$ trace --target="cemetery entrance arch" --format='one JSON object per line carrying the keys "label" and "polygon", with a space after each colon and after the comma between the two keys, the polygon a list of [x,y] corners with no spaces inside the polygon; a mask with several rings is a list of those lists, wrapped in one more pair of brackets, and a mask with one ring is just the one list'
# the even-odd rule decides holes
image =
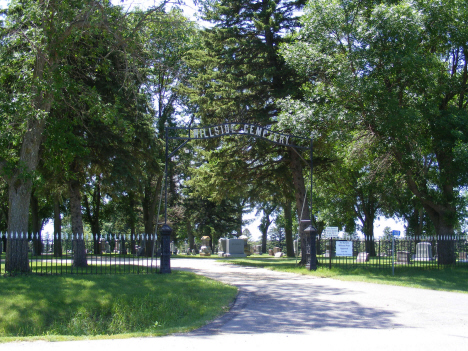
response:
{"label": "cemetery entrance arch", "polygon": [[[165,140],[166,152],[165,156],[164,223],[160,231],[162,236],[161,253],[161,273],[170,273],[170,235],[173,231],[167,223],[167,191],[168,163],[173,156],[191,140],[202,140],[216,138],[226,136],[248,136],[263,139],[275,144],[296,149],[309,149],[310,155],[310,194],[312,194],[313,154],[313,139],[274,131],[267,127],[249,123],[237,123],[224,123],[216,125],[191,127],[169,127],[166,123],[165,130]],[[310,226],[305,231],[313,236],[309,241],[311,246],[307,248],[310,252],[309,265],[310,269],[316,269],[315,229]],[[173,151],[169,152],[169,140],[179,140],[180,144],[175,147]],[[312,196],[310,196],[310,212],[312,215]]]}

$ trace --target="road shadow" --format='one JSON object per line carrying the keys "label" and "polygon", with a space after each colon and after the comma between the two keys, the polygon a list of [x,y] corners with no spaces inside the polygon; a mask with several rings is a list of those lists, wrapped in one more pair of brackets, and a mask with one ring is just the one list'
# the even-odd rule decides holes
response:
{"label": "road shadow", "polygon": [[266,270],[260,270],[227,271],[220,273],[208,272],[203,269],[189,269],[196,273],[227,282],[238,287],[240,292],[230,311],[214,321],[199,329],[183,335],[205,336],[223,333],[236,334],[287,333],[299,334],[316,330],[329,330],[347,328],[383,329],[404,327],[394,322],[397,313],[391,311],[366,305],[357,301],[356,296],[361,293],[355,290],[332,287],[320,283],[320,279],[316,279],[295,275],[287,275],[281,276]]}

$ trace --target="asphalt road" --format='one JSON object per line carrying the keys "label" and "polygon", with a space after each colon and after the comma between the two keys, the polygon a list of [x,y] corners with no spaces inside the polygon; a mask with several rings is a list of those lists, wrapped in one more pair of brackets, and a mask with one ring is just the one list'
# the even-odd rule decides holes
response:
{"label": "asphalt road", "polygon": [[468,348],[468,294],[444,292],[357,282],[348,282],[269,271],[264,269],[235,266],[225,262],[197,259],[172,259],[171,263],[172,269],[189,270],[239,287],[237,300],[229,312],[202,328],[189,333],[164,337],[64,342],[27,342],[0,344],[0,351],[21,350],[47,351],[62,350],[98,350],[111,348],[128,349],[223,350],[256,350],[264,346],[268,350],[299,348],[329,350],[463,350]]}

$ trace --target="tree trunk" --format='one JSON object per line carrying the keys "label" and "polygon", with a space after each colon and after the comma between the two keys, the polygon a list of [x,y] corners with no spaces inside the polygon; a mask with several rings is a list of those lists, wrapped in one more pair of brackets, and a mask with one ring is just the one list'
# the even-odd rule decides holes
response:
{"label": "tree trunk", "polygon": [[262,253],[266,253],[267,239],[267,232],[268,228],[265,229],[267,230],[263,230],[261,231],[262,233]]}
{"label": "tree trunk", "polygon": [[135,195],[133,191],[129,192],[129,200],[130,214],[129,218],[130,230],[131,231],[130,236],[130,253],[133,255],[137,254],[136,253],[136,242],[135,238],[136,234],[136,225],[135,204]]}
{"label": "tree trunk", "polygon": [[161,190],[163,175],[159,175],[157,179],[156,186],[153,188],[151,180],[145,187],[143,202],[143,216],[145,231],[147,235],[147,239],[144,244],[145,246],[145,253],[146,257],[151,257],[153,252],[155,228],[156,206],[158,202],[158,194],[160,194]]}
{"label": "tree trunk", "polygon": [[285,231],[286,247],[286,251],[287,257],[295,257],[294,250],[293,238],[292,217],[292,206],[290,201],[287,201],[284,206],[283,211],[284,209],[285,221]]}
{"label": "tree trunk", "polygon": [[276,207],[272,207],[266,206],[263,210],[263,216],[261,220],[261,224],[260,224],[259,228],[262,234],[262,252],[266,254],[267,239],[268,229],[272,222],[270,218],[271,213],[275,210]]}
{"label": "tree trunk", "polygon": [[81,207],[81,190],[80,192],[81,185],[79,181],[75,180],[71,180],[69,183],[70,205],[70,209],[72,229],[72,239],[73,261],[73,267],[86,267],[87,265],[85,244],[83,234],[82,208]]}
{"label": "tree trunk", "polygon": [[368,219],[367,216],[363,227],[363,228],[365,239],[365,247],[366,251],[371,257],[375,257],[376,256],[375,247],[374,235],[373,230],[373,226],[374,222],[373,219]]}
{"label": "tree trunk", "polygon": [[93,239],[93,250],[94,254],[98,255],[102,253],[100,241],[101,234],[100,233],[100,224],[99,220],[100,212],[101,197],[100,184],[100,177],[98,176],[93,190],[91,195],[92,197],[92,203],[90,204],[87,197],[84,198],[85,212],[87,220],[91,227],[91,231]]}
{"label": "tree trunk", "polygon": [[[28,247],[27,235],[28,229],[28,225],[30,201],[32,189],[32,181],[31,177],[24,177],[24,173],[31,174],[36,170],[39,159],[39,150],[42,140],[42,135],[45,124],[45,119],[39,120],[29,120],[27,130],[23,138],[23,142],[21,148],[19,162],[22,166],[15,170],[12,176],[7,179],[9,187],[9,201],[8,224],[8,230],[10,243],[7,244],[7,250],[5,267],[7,272],[12,272],[16,271],[25,272],[29,272]],[[17,232],[20,236],[15,236]]]}
{"label": "tree trunk", "polygon": [[186,223],[187,233],[189,248],[191,250],[195,249],[194,248],[195,239],[193,234],[193,230],[192,223],[188,220]]}
{"label": "tree trunk", "polygon": [[43,247],[41,231],[42,231],[42,221],[39,214],[39,202],[37,198],[33,192],[31,195],[31,203],[30,201],[31,209],[31,218],[32,230],[31,237],[33,244],[33,255],[38,256],[42,255]]}
{"label": "tree trunk", "polygon": [[456,263],[455,244],[453,239],[454,231],[454,227],[452,223],[449,219],[451,214],[456,217],[451,211],[441,211],[441,213],[435,211],[432,207],[424,206],[429,217],[434,224],[437,235],[437,247],[438,263],[442,265],[450,265]]}
{"label": "tree trunk", "polygon": [[[7,249],[5,267],[6,271],[11,272],[18,271],[25,272],[29,272],[28,249],[27,234],[28,228],[29,210],[30,200],[32,189],[32,175],[36,170],[39,160],[39,150],[42,142],[46,119],[42,116],[39,118],[33,117],[28,120],[25,133],[22,139],[22,141],[17,168],[13,170],[13,174],[6,179],[9,187],[9,198],[8,231],[10,241],[7,245]],[[32,104],[37,111],[38,115],[42,113],[49,113],[53,99],[52,95],[42,89],[35,87],[32,91]],[[43,79],[45,68],[48,63],[42,52],[36,55],[33,79],[40,85],[45,86]],[[16,237],[16,233],[21,234]]]}
{"label": "tree trunk", "polygon": [[60,204],[59,195],[55,195],[54,198],[54,257],[62,257],[62,241],[61,222]]}
{"label": "tree trunk", "polygon": [[[289,148],[288,150],[290,161],[290,167],[292,174],[295,193],[296,209],[299,220],[310,220],[310,212],[309,203],[307,202],[304,178],[303,175],[303,169],[300,158],[297,154],[293,149]],[[301,248],[302,254],[301,258],[300,265],[307,265],[307,251],[308,239],[304,234],[304,229],[311,223],[303,222],[299,222],[299,231],[301,243]]]}
{"label": "tree trunk", "polygon": [[9,187],[9,218],[7,235],[7,246],[5,268],[7,272],[29,272],[28,247],[28,221],[32,182],[30,179],[23,180],[19,179],[11,183]]}
{"label": "tree trunk", "polygon": [[243,213],[243,209],[242,205],[238,214],[238,233],[240,233],[236,236],[239,237],[242,235],[242,222],[243,224],[242,217]]}

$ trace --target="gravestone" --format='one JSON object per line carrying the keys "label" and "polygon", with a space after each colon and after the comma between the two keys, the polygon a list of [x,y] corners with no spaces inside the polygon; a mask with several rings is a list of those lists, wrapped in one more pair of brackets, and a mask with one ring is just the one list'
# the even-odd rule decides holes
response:
{"label": "gravestone", "polygon": [[356,262],[368,262],[369,260],[369,255],[370,257],[369,253],[365,252],[359,252],[357,257]]}
{"label": "gravestone", "polygon": [[262,255],[263,254],[262,251],[262,245],[257,245],[255,246],[256,254]]}
{"label": "gravestone", "polygon": [[100,241],[100,247],[101,253],[104,253],[106,250],[106,240],[103,238],[101,238]]}
{"label": "gravestone", "polygon": [[227,243],[227,239],[225,238],[221,238],[219,239],[218,250],[218,256],[220,257],[224,257],[224,255],[226,252]]}
{"label": "gravestone", "polygon": [[330,257],[331,254],[331,257],[335,257],[335,253],[332,249],[331,251],[330,245],[330,241],[328,239],[325,246],[326,250],[325,251],[324,257]]}
{"label": "gravestone", "polygon": [[227,240],[226,251],[224,257],[246,257],[246,255],[244,252],[244,247],[245,241],[242,239],[229,239]]}
{"label": "gravestone", "polygon": [[280,247],[274,247],[273,250],[273,254],[275,254],[282,251]]}
{"label": "gravestone", "polygon": [[406,251],[397,251],[396,254],[396,264],[410,264],[410,252]]}
{"label": "gravestone", "polygon": [[429,261],[433,260],[432,253],[432,247],[431,243],[427,242],[421,242],[416,245],[416,250],[415,261]]}
{"label": "gravestone", "polygon": [[459,255],[459,262],[468,262],[468,256],[467,252],[460,252]]}
{"label": "gravestone", "polygon": [[200,256],[211,256],[212,251],[210,247],[210,239],[212,239],[208,236],[203,236],[201,239],[202,245],[200,249]]}
{"label": "gravestone", "polygon": [[268,252],[270,256],[274,256],[273,249],[269,249]]}
{"label": "gravestone", "polygon": [[276,253],[275,253],[274,257],[276,258],[280,258],[284,256],[283,252],[278,252]]}
{"label": "gravestone", "polygon": [[143,244],[141,247],[137,246],[137,256],[143,256],[145,252],[145,248]]}

